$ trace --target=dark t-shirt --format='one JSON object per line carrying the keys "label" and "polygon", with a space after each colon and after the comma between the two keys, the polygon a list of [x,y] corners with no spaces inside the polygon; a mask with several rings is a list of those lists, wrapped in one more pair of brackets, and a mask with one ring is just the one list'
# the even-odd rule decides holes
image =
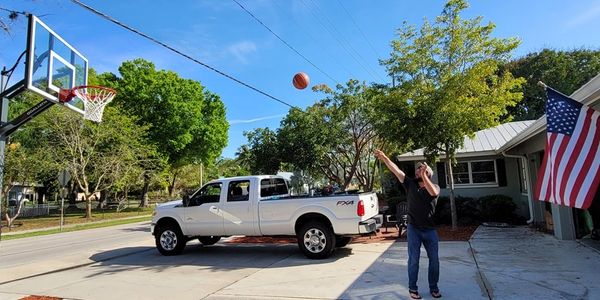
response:
{"label": "dark t-shirt", "polygon": [[403,185],[407,193],[408,211],[408,223],[417,227],[428,228],[434,228],[435,226],[433,218],[438,197],[436,196],[431,196],[425,187],[419,187],[417,180],[413,178],[406,177],[402,185]]}

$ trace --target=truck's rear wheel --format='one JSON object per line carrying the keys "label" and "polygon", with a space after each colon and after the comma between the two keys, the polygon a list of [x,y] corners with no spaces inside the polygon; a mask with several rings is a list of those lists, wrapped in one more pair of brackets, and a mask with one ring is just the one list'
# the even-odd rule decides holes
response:
{"label": "truck's rear wheel", "polygon": [[309,258],[314,259],[322,259],[328,257],[332,253],[335,248],[335,241],[336,239],[332,229],[330,227],[318,222],[314,222],[304,225],[298,233],[298,244],[303,253]]}
{"label": "truck's rear wheel", "polygon": [[337,236],[336,239],[336,247],[341,248],[339,247],[343,247],[350,243],[352,239],[352,237]]}
{"label": "truck's rear wheel", "polygon": [[178,226],[174,224],[166,224],[158,227],[156,231],[155,239],[157,250],[163,255],[167,256],[180,254],[183,250],[186,244],[187,240],[183,234]]}
{"label": "truck's rear wheel", "polygon": [[202,244],[207,246],[212,245],[218,242],[221,238],[220,236],[201,236],[203,237],[199,237],[198,239]]}

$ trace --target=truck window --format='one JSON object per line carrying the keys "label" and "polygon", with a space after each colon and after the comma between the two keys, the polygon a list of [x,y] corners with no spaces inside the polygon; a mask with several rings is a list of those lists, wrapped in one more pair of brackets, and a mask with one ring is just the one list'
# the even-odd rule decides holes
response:
{"label": "truck window", "polygon": [[214,183],[205,186],[199,191],[191,197],[188,206],[198,206],[204,203],[218,203],[220,200],[221,189],[222,183]]}
{"label": "truck window", "polygon": [[227,202],[233,202],[248,201],[249,199],[249,190],[250,182],[249,180],[246,180],[242,181],[232,181],[229,183],[228,190],[228,195]]}
{"label": "truck window", "polygon": [[260,197],[267,197],[281,195],[287,195],[288,191],[287,186],[283,178],[272,178],[268,179],[261,179],[261,188]]}

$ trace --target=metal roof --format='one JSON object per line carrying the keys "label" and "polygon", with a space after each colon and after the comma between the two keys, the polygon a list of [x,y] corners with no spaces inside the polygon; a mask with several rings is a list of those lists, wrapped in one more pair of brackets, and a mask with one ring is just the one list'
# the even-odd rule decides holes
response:
{"label": "metal roof", "polygon": [[[482,156],[485,155],[494,155],[498,154],[498,150],[508,142],[520,133],[524,131],[527,127],[535,122],[533,119],[528,121],[521,121],[502,124],[495,127],[483,130],[477,131],[473,139],[465,136],[463,147],[456,152],[456,157]],[[402,161],[417,160],[424,159],[423,148],[397,156],[398,161]]]}

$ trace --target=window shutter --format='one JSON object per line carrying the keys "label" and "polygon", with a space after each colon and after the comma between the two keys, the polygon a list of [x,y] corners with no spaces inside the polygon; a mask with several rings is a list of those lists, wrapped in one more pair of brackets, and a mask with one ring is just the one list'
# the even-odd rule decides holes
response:
{"label": "window shutter", "polygon": [[443,162],[437,162],[436,164],[438,184],[440,187],[441,188],[446,188],[446,182],[445,163]]}
{"label": "window shutter", "polygon": [[496,165],[497,169],[498,181],[499,186],[507,186],[506,170],[505,165],[505,160],[503,159],[496,159]]}

